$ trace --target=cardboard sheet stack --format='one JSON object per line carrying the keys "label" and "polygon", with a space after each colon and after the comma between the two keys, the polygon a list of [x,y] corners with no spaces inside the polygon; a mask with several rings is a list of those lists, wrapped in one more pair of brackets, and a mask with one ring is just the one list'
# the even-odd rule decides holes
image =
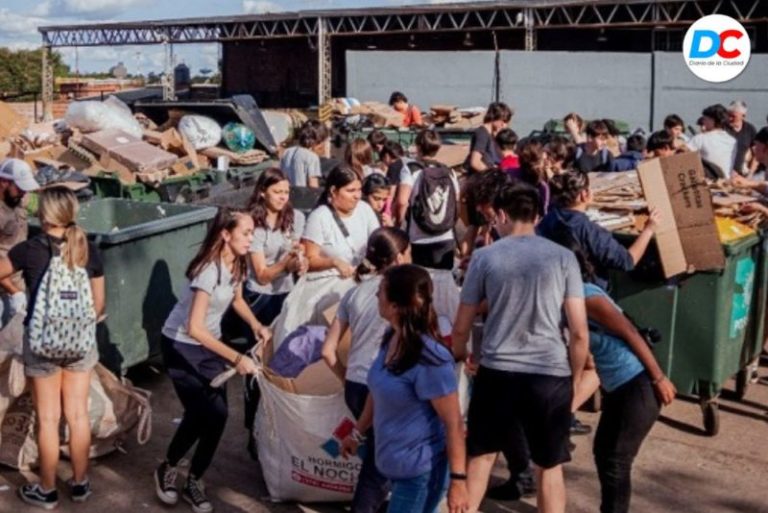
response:
{"label": "cardboard sheet stack", "polygon": [[472,108],[464,109],[451,105],[432,105],[430,111],[425,117],[425,123],[446,129],[459,130],[472,130],[480,127],[483,123],[485,112],[485,108]]}
{"label": "cardboard sheet stack", "polygon": [[590,183],[594,198],[593,203],[594,211],[588,213],[591,218],[609,230],[637,234],[645,223],[649,206],[659,211],[662,219],[655,236],[665,276],[670,277],[684,272],[719,269],[725,265],[722,244],[752,234],[768,224],[768,219],[761,213],[743,213],[743,205],[760,200],[751,193],[735,189],[725,181],[711,182],[706,180],[699,155],[693,152],[660,159],[652,159],[641,163],[637,172],[603,173],[590,173]]}

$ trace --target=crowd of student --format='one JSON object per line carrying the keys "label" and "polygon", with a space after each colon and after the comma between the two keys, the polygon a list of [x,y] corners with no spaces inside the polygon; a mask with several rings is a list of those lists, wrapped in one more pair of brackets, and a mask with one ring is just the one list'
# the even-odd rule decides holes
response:
{"label": "crowd of student", "polygon": [[[600,386],[606,395],[593,446],[603,513],[629,511],[632,463],[663,406],[673,400],[676,390],[655,361],[647,340],[608,295],[608,271],[630,271],[644,255],[660,218],[655,211],[634,243],[627,249],[585,215],[591,199],[587,172],[633,170],[640,160],[697,148],[715,172],[767,194],[764,183],[741,177],[768,165],[768,127],[757,132],[744,121],[745,105],[736,101],[727,109],[718,105],[702,111],[704,132],[684,142],[684,123],[674,114],[647,141],[637,133],[623,140],[611,122],[569,115],[563,120],[570,137],[520,140],[509,127],[513,111],[503,103],[492,103],[471,142],[463,185],[454,171],[435,160],[442,144],[438,132],[426,128],[418,133],[414,158],[379,132],[350,143],[344,164],[326,169],[317,152],[329,135],[324,125],[310,120],[279,163],[259,176],[247,210],[220,209],[186,274],[190,282],[162,328],[162,350],[167,371],[185,412],[155,477],[157,497],[168,506],[185,499],[197,513],[214,510],[201,481],[215,454],[228,416],[226,389],[209,387],[211,380],[229,365],[245,376],[259,371],[251,358],[222,342],[222,319],[232,311],[253,343],[270,338],[288,307],[312,309],[313,304],[290,305],[299,289],[329,282],[343,294],[321,355],[343,383],[346,403],[358,422],[342,448],[346,456],[367,445],[352,507],[353,512],[377,512],[389,497],[389,512],[433,512],[446,495],[450,512],[478,511],[497,453],[504,453],[513,475],[500,496],[520,496],[518,485],[532,461],[537,479],[522,488],[537,492],[539,511],[562,512],[566,503],[562,465],[570,460],[570,434],[588,430],[575,421],[574,413]],[[24,501],[50,509],[59,502],[55,484],[61,397],[71,432],[73,479],[70,483],[72,499],[83,501],[91,494],[87,473],[87,372],[95,363],[94,349],[81,358],[62,361],[36,355],[25,338],[25,362],[35,390],[42,479],[19,490]],[[30,295],[27,322],[35,311],[35,297],[51,260],[59,255],[70,269],[86,269],[95,313],[100,316],[104,302],[103,271],[98,252],[75,222],[78,202],[67,189],[53,188],[40,192],[41,234],[27,241],[14,229],[15,245],[0,261],[0,278],[20,271]],[[18,199],[33,187],[23,163],[8,160],[0,165],[0,215],[19,216]],[[439,322],[434,302],[439,273],[451,273],[458,266],[465,270],[458,311],[450,312],[448,329]],[[289,203],[290,186],[317,186],[323,182],[323,194],[307,219]],[[466,425],[459,406],[456,362],[464,362],[473,382]],[[338,343],[347,330],[353,341],[345,367],[337,357]],[[179,461],[195,447],[183,489],[177,487]],[[417,120],[416,110],[397,92],[392,104]],[[483,337],[469,348],[470,330],[479,317],[483,322]],[[18,286],[6,280],[1,285],[11,293],[19,293]],[[457,224],[467,229],[459,240]]]}

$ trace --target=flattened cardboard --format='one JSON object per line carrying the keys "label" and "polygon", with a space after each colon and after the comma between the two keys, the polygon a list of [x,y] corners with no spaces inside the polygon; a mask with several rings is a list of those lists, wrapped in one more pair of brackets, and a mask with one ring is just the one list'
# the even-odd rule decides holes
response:
{"label": "flattened cardboard", "polygon": [[127,145],[140,142],[140,139],[120,130],[114,129],[109,129],[83,135],[81,145],[97,155],[103,155],[108,154],[113,150],[123,147]]}
{"label": "flattened cardboard", "polygon": [[469,144],[443,144],[440,148],[434,158],[437,161],[451,168],[462,166],[466,160],[469,153]]}
{"label": "flattened cardboard", "polygon": [[645,161],[638,165],[638,174],[649,207],[657,209],[663,218],[656,231],[656,240],[664,273],[667,278],[683,273],[690,272],[722,269],[725,265],[723,250],[719,240],[710,193],[704,178],[704,170],[698,153],[686,153],[664,158]]}

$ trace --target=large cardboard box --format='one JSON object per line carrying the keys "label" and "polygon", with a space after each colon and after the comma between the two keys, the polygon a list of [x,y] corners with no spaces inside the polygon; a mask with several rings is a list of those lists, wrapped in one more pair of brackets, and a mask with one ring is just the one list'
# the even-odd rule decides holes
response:
{"label": "large cardboard box", "polygon": [[657,209],[663,218],[656,232],[656,241],[665,277],[669,277],[688,272],[723,269],[725,265],[725,258],[718,235],[710,191],[706,182],[700,156],[696,151],[664,158],[645,161],[638,166],[638,174],[649,207]]}

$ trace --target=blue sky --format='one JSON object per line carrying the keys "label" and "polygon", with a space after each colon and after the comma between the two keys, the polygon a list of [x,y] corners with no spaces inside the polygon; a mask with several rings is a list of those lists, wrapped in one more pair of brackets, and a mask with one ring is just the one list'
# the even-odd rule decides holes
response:
{"label": "blue sky", "polygon": [[[40,46],[41,38],[36,27],[48,25],[177,18],[319,9],[402,5],[446,2],[443,0],[191,0],[0,0],[0,46],[15,48],[34,48]],[[160,47],[145,46],[141,47],[105,47],[73,49],[61,49],[66,61],[74,70],[76,65],[82,72],[105,71],[119,62],[124,62],[130,72],[162,71],[163,56]],[[202,68],[215,68],[219,54],[218,45],[176,45],[176,60],[186,62],[195,73]]]}

